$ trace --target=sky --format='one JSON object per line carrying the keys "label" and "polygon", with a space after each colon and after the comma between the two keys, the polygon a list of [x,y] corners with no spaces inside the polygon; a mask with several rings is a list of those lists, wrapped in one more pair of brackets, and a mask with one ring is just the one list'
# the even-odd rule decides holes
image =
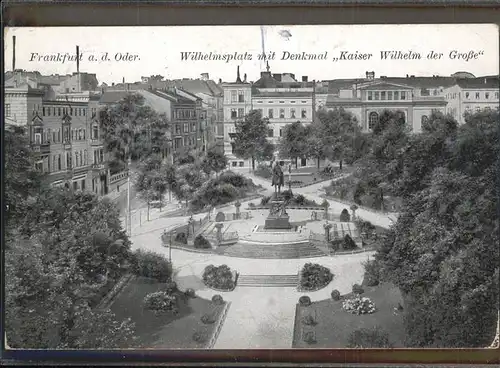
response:
{"label": "sky", "polygon": [[[198,78],[201,73],[209,73],[210,79],[231,82],[235,80],[237,66],[241,67],[241,78],[246,73],[249,81],[257,81],[266,64],[256,59],[264,46],[266,52],[275,52],[275,59],[268,62],[272,73],[293,73],[299,79],[303,76],[308,76],[309,80],[322,80],[344,78],[363,78],[367,71],[374,71],[376,77],[381,75],[397,77],[409,75],[424,76],[440,75],[447,76],[457,71],[467,71],[477,76],[499,74],[499,33],[496,25],[482,24],[456,24],[451,25],[380,25],[242,26],[110,27],[69,27],[5,28],[5,70],[12,70],[13,41],[12,36],[16,35],[16,69],[38,71],[44,75],[76,73],[76,61],[44,61],[44,57],[67,53],[74,57],[77,44],[82,55],[79,71],[97,74],[99,82],[114,83],[139,81],[141,77],[160,74],[168,79],[187,78]],[[252,54],[252,60],[204,61],[181,60],[181,52],[196,52],[224,54]],[[419,52],[421,60],[381,60],[381,51]],[[302,53],[326,55],[326,60],[280,60],[285,52],[292,54]],[[361,54],[372,54],[368,60],[334,60],[334,58],[345,58],[356,53]],[[440,58],[427,59],[431,51],[442,54]],[[129,60],[116,60],[115,55],[129,55]],[[88,60],[92,55],[97,59]],[[460,60],[455,55],[463,56]]]}

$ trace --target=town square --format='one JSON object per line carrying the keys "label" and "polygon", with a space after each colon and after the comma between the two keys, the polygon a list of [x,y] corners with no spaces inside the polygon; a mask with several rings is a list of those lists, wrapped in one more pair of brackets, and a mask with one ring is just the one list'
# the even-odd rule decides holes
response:
{"label": "town square", "polygon": [[[323,55],[342,54],[335,62],[363,63],[357,70],[322,58],[326,43],[304,51],[305,42],[317,42],[303,27],[231,27],[241,40],[257,37],[254,55],[290,55],[280,61],[247,57],[252,51],[237,51],[216,42],[226,29],[222,27],[182,27],[185,37],[200,45],[199,34],[211,34],[213,42],[202,51],[190,51],[179,43],[168,55],[166,68],[141,63],[140,44],[149,39],[171,36],[170,29],[136,31],[138,49],[102,51],[82,38],[59,49],[42,47],[28,52],[24,44],[37,42],[38,37],[20,30],[12,33],[5,55],[13,61],[4,70],[5,228],[5,337],[7,346],[18,349],[309,349],[485,348],[498,346],[499,317],[497,176],[499,109],[498,47],[486,48],[489,33],[479,27],[469,42],[484,43],[483,59],[455,51],[455,64],[437,58],[423,68],[419,57],[386,65],[380,50],[359,47],[367,42],[353,42],[352,48],[337,46]],[[429,28],[430,49],[450,29]],[[413,38],[410,26],[380,32],[380,39],[397,32]],[[359,27],[351,32],[373,38],[374,31]],[[95,65],[86,54],[100,54]],[[65,61],[44,59],[57,54]]]}

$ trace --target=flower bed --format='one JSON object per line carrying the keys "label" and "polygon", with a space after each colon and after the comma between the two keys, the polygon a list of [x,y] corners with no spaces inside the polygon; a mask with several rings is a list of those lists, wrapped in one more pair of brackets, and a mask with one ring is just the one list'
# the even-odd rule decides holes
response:
{"label": "flower bed", "polygon": [[375,312],[376,308],[374,302],[370,298],[364,297],[356,296],[346,300],[342,304],[342,308],[346,311],[352,314],[358,315],[367,314],[371,314]]}
{"label": "flower bed", "polygon": [[144,307],[156,313],[166,312],[167,311],[171,311],[175,312],[177,309],[176,297],[173,295],[165,291],[157,291],[159,292],[154,292],[146,295],[144,299]]}
{"label": "flower bed", "polygon": [[306,263],[300,273],[299,289],[306,291],[314,291],[319,290],[325,287],[332,281],[334,276],[329,269],[325,267],[318,264]]}
{"label": "flower bed", "polygon": [[235,289],[236,283],[236,273],[230,269],[227,265],[222,265],[217,267],[212,265],[210,265],[205,268],[203,275],[203,281],[205,285],[213,289],[221,291],[231,291]]}

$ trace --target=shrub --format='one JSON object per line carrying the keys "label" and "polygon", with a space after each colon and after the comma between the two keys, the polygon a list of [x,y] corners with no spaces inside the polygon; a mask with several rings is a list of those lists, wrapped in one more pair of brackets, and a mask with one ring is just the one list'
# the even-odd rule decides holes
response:
{"label": "shrub", "polygon": [[304,205],[306,201],[306,199],[304,195],[300,194],[299,194],[295,196],[294,200],[297,205]]}
{"label": "shrub", "polygon": [[138,250],[133,254],[132,261],[132,271],[135,275],[155,279],[161,282],[166,282],[171,279],[172,269],[170,262],[162,255],[149,251]]}
{"label": "shrub", "polygon": [[212,297],[212,302],[217,305],[221,305],[224,304],[224,300],[223,300],[222,296],[217,294]]}
{"label": "shrub", "polygon": [[252,202],[250,202],[248,206],[250,207],[248,208],[255,208],[255,204]]}
{"label": "shrub", "polygon": [[302,317],[302,322],[303,324],[311,326],[316,324],[316,322],[312,315],[307,315]]}
{"label": "shrub", "polygon": [[201,317],[201,319],[202,323],[207,324],[213,324],[215,322],[215,318],[214,318],[213,314],[206,314]]}
{"label": "shrub", "polygon": [[144,307],[154,312],[175,311],[177,307],[176,298],[172,295],[164,291],[150,293],[146,295],[143,301]]}
{"label": "shrub", "polygon": [[211,265],[205,268],[203,275],[203,281],[205,285],[212,288],[229,291],[234,289],[235,285],[235,281],[233,278],[233,274],[230,268],[226,265],[222,265],[218,267],[213,267],[215,266]]}
{"label": "shrub", "polygon": [[301,296],[299,299],[299,304],[302,306],[307,306],[311,305],[311,301],[309,296]]}
{"label": "shrub", "polygon": [[333,280],[333,275],[328,268],[325,267],[318,264],[306,263],[301,271],[300,285],[301,289],[310,291],[313,290],[317,290],[322,288],[329,284]]}
{"label": "shrub", "polygon": [[186,288],[185,295],[188,297],[192,298],[196,297],[196,294],[194,289],[190,288],[188,288],[187,290]]}
{"label": "shrub", "polygon": [[348,339],[348,348],[391,348],[392,346],[389,340],[389,336],[387,332],[378,326],[371,329],[365,328],[361,328],[356,330],[352,332]]}
{"label": "shrub", "polygon": [[342,308],[346,311],[352,314],[358,315],[365,314],[373,314],[376,310],[375,305],[372,300],[366,297],[361,297],[357,294],[355,297],[348,299],[343,302]]}
{"label": "shrub", "polygon": [[364,272],[365,270],[363,284],[367,286],[375,286],[379,284],[380,282],[380,264],[376,261],[368,261],[364,263],[363,262]]}
{"label": "shrub", "polygon": [[287,200],[287,201],[292,199],[293,198],[293,194],[290,190],[286,190],[281,193],[284,199]]}
{"label": "shrub", "polygon": [[195,332],[192,337],[195,342],[197,342],[201,343],[206,341],[207,339],[206,335],[202,333],[198,332]]}
{"label": "shrub", "polygon": [[352,287],[352,292],[356,294],[362,294],[364,293],[364,289],[358,284],[354,284]]}
{"label": "shrub", "polygon": [[341,295],[339,291],[336,289],[334,289],[331,293],[331,295],[332,299],[336,301],[340,300]]}
{"label": "shrub", "polygon": [[182,232],[178,233],[177,233],[175,237],[175,241],[183,244],[187,244],[187,237],[186,233]]}
{"label": "shrub", "polygon": [[270,200],[270,197],[269,196],[265,196],[261,198],[261,205],[264,206],[268,204]]}
{"label": "shrub", "polygon": [[344,237],[344,242],[343,240],[344,245],[344,249],[349,250],[356,249],[357,247],[356,243],[354,241],[349,234],[346,234]]}
{"label": "shrub", "polygon": [[211,248],[210,242],[204,237],[201,235],[199,235],[195,238],[194,243],[194,247],[197,248],[201,248],[206,249]]}
{"label": "shrub", "polygon": [[171,294],[177,290],[177,286],[176,282],[172,281],[168,282],[167,282],[165,286],[165,291],[170,294]]}
{"label": "shrub", "polygon": [[309,331],[304,334],[304,338],[303,338],[306,343],[311,344],[315,343],[316,342],[315,335],[313,331]]}
{"label": "shrub", "polygon": [[347,209],[344,208],[341,213],[340,216],[340,221],[343,222],[349,222],[350,220],[350,215]]}
{"label": "shrub", "polygon": [[225,172],[220,175],[218,180],[223,183],[231,184],[233,186],[239,188],[247,186],[248,183],[246,177],[245,179],[242,175],[232,172]]}
{"label": "shrub", "polygon": [[335,240],[331,240],[330,245],[331,243],[331,248],[335,251],[337,251],[341,249],[343,244],[344,244],[344,240],[340,239],[333,239]]}

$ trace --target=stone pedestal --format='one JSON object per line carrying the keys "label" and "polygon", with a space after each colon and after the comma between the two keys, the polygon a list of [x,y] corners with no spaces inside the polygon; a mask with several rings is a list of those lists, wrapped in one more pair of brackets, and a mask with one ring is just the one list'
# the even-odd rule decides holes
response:
{"label": "stone pedestal", "polygon": [[264,229],[291,229],[292,227],[289,221],[289,216],[285,210],[285,202],[282,200],[273,200],[271,203],[271,208],[270,213],[265,221]]}

